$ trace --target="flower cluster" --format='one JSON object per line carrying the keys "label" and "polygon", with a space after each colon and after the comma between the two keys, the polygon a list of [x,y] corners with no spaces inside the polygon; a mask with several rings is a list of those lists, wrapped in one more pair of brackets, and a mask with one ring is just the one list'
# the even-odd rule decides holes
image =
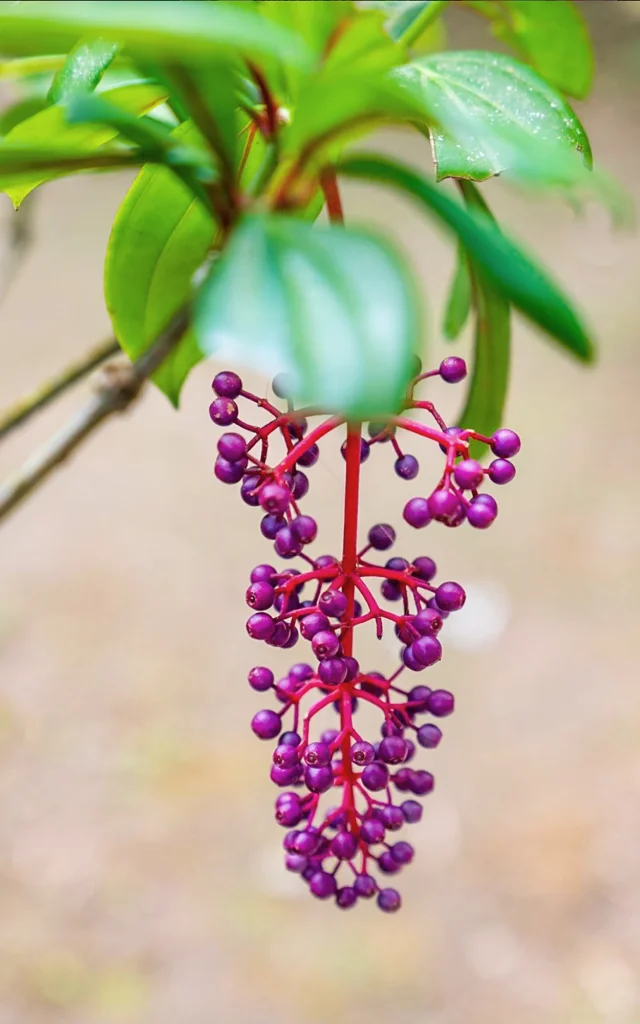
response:
{"label": "flower cluster", "polygon": [[[420,380],[435,376],[455,384],[467,375],[464,360],[449,356],[434,372],[418,372],[407,395],[405,410],[424,410],[436,425],[399,415],[368,426],[368,439],[363,438],[360,424],[348,424],[341,451],[346,462],[344,531],[341,555],[310,556],[308,549],[318,534],[316,521],[299,507],[309,488],[307,472],[319,459],[319,441],[345,424],[340,417],[328,417],[312,430],[307,421],[319,411],[293,409],[285,377],[276,377],[272,386],[277,397],[286,399],[286,412],[246,390],[238,374],[225,370],[214,378],[210,417],[218,426],[236,428],[220,436],[214,475],[224,483],[239,484],[243,501],[262,510],[260,530],[282,560],[298,559],[302,567],[255,566],[245,596],[251,612],[245,627],[250,637],[272,647],[293,648],[301,638],[311,646],[311,663],[297,662],[281,680],[262,664],[251,669],[247,680],[255,691],[272,693],[277,706],[258,711],[250,724],[257,737],[275,741],[270,779],[284,790],[275,801],[276,820],[287,830],[284,840],[286,868],[299,874],[315,897],[334,900],[341,909],[375,896],[380,909],[396,911],[402,902],[398,891],[384,883],[413,859],[414,848],[394,833],[421,819],[422,807],[418,800],[433,790],[434,775],[413,765],[417,747],[436,748],[442,736],[438,721],[454,710],[454,696],[446,690],[403,683],[407,673],[419,673],[435,665],[443,655],[439,635],[445,618],[463,607],[466,593],[457,582],[436,582],[437,567],[431,557],[391,557],[382,564],[372,560],[392,548],[396,535],[392,525],[379,523],[369,529],[365,546],[358,545],[358,499],[360,467],[368,458],[373,445],[387,443],[394,453],[395,474],[411,482],[419,473],[418,459],[400,448],[400,430],[437,443],[445,456],[442,475],[430,493],[413,497],[404,505],[404,521],[421,529],[433,520],[452,528],[465,523],[482,530],[491,524],[499,511],[494,497],[479,490],[486,480],[498,485],[508,483],[516,473],[511,460],[521,445],[515,432],[502,428],[489,438],[470,430],[447,426],[431,402],[418,400],[413,393]],[[380,638],[385,623],[392,623],[401,648],[398,668],[390,675],[362,670],[353,653],[354,629],[372,621]],[[380,739],[371,743],[357,730],[356,713],[360,704],[371,704],[381,715]],[[240,398],[267,413],[268,421],[258,426],[240,419]],[[486,469],[468,454],[472,439],[489,446],[495,457]],[[338,727],[318,732],[316,716],[331,705],[338,712]],[[273,466],[268,461],[273,439],[282,439],[285,455]]]}

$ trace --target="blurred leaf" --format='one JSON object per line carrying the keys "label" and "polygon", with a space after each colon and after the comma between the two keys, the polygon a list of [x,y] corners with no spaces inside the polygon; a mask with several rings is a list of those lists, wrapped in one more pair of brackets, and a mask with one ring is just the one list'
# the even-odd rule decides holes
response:
{"label": "blurred leaf", "polygon": [[[444,10],[445,5],[438,0],[361,0],[358,6],[362,8],[383,11],[387,16],[385,27],[390,37],[394,40],[408,40],[411,46],[419,38],[423,31],[422,24],[426,29],[425,14],[435,18]],[[429,17],[429,24],[433,23]]]}
{"label": "blurred leaf", "polygon": [[490,18],[494,35],[511,46],[520,57],[532,64],[545,79],[569,95],[582,99],[588,95],[592,84],[594,69],[594,57],[587,27],[578,7],[570,0],[511,0],[507,3],[489,2],[479,3],[470,1],[468,5]]}
{"label": "blurred leaf", "polygon": [[[504,55],[479,51],[459,51],[420,58],[391,72],[392,78],[405,89],[415,103],[422,105],[422,119],[429,126],[438,178],[457,177],[484,180],[506,169],[504,147],[493,147],[492,140],[498,136],[517,149],[521,139],[531,139],[545,153],[557,151],[564,157],[567,153],[578,162],[575,151],[582,154],[588,165],[591,160],[591,151],[586,134],[579,120],[564,99],[529,67]],[[544,172],[544,161],[539,158],[534,162],[539,174]]]}
{"label": "blurred leaf", "polygon": [[72,50],[61,69],[55,75],[49,94],[50,102],[56,103],[67,99],[76,92],[91,91],[96,88],[106,70],[115,58],[118,47],[112,43],[99,39],[94,40],[81,40]]}
{"label": "blurred leaf", "polygon": [[[475,261],[469,260],[467,264],[470,286],[472,290],[475,319],[474,351],[473,364],[465,406],[459,418],[459,424],[490,437],[501,425],[508,387],[510,358],[510,310],[509,303],[499,288],[488,279]],[[486,204],[475,186],[468,181],[461,185],[467,206],[491,223],[495,222]],[[478,458],[486,454],[486,446],[473,441],[470,446],[472,457]]]}
{"label": "blurred leaf", "polygon": [[238,127],[236,115],[237,100],[236,93],[236,70],[232,61],[213,59],[204,67],[190,68],[172,65],[166,70],[171,87],[172,98],[179,96],[184,110],[193,121],[218,157],[229,178],[229,188],[233,189],[233,181],[237,164],[237,147]]}
{"label": "blurred leaf", "polygon": [[[21,122],[7,134],[5,141],[35,148],[52,145],[73,152],[77,150],[84,153],[98,149],[118,135],[117,130],[111,127],[91,125],[67,125],[64,108],[58,106],[52,106]],[[114,88],[102,94],[122,111],[140,114],[152,109],[166,98],[166,92],[156,83],[141,82]],[[33,179],[23,181],[19,186],[6,181],[2,173],[2,165],[0,161],[0,189],[7,192],[17,209],[27,195],[36,187],[51,178],[60,176],[63,171],[54,171],[50,174],[34,174]]]}
{"label": "blurred leaf", "polygon": [[60,55],[47,55],[32,57],[17,58],[0,62],[0,78],[21,78],[47,74],[58,71],[68,59],[66,54]]}
{"label": "blurred leaf", "polygon": [[450,341],[456,340],[467,322],[471,306],[471,282],[467,255],[463,247],[458,245],[457,250],[456,265],[448,297],[443,320],[443,332],[446,339]]}
{"label": "blurred leaf", "polygon": [[200,346],[205,355],[219,353],[268,372],[283,371],[293,374],[299,401],[333,409],[355,419],[365,419],[399,409],[410,374],[410,363],[419,328],[419,316],[415,293],[404,264],[387,242],[365,232],[335,227],[315,227],[288,216],[250,216],[236,228],[223,254],[200,289],[195,312],[195,328]]}
{"label": "blurred leaf", "polygon": [[343,160],[338,168],[339,173],[391,185],[416,199],[455,234],[486,277],[523,313],[575,356],[586,362],[592,361],[594,355],[592,343],[583,325],[562,291],[542,269],[500,231],[499,227],[472,213],[450,198],[442,189],[404,165],[373,155],[354,155]]}
{"label": "blurred leaf", "polygon": [[384,17],[374,11],[356,13],[343,24],[325,60],[324,67],[326,72],[335,72],[345,70],[365,74],[388,70],[404,61],[405,50],[391,39],[384,30]]}
{"label": "blurred leaf", "polygon": [[0,140],[0,190],[9,193],[21,191],[22,183],[29,182],[28,192],[32,190],[34,176],[41,182],[77,172],[107,170],[138,166],[148,158],[139,150],[127,150],[120,146],[114,147],[102,146],[98,149],[75,146],[15,142],[8,138]]}
{"label": "blurred leaf", "polygon": [[[137,358],[149,345],[168,321],[191,297],[193,275],[203,263],[212,244],[215,225],[210,215],[184,184],[165,167],[145,167],[133,183],[116,216],[110,237],[105,265],[105,296],[115,335],[124,351],[132,359]],[[193,334],[189,331],[153,377],[154,381],[174,405],[178,404],[181,387],[189,371],[202,357]],[[174,135],[180,142],[190,142],[196,134],[192,126],[186,124],[175,130]]]}
{"label": "blurred leaf", "polygon": [[37,0],[20,6],[4,1],[0,6],[0,32],[3,53],[33,53],[70,50],[82,37],[110,39],[136,54],[204,65],[208,60],[228,51],[258,58],[271,56],[304,67],[310,56],[302,41],[278,25],[269,24],[252,6],[225,2],[205,3],[194,0],[125,0],[101,0],[97,3],[86,0]]}
{"label": "blurred leaf", "polygon": [[49,106],[46,98],[39,96],[32,96],[21,100],[11,106],[4,109],[0,114],[0,136],[5,136],[17,125]]}

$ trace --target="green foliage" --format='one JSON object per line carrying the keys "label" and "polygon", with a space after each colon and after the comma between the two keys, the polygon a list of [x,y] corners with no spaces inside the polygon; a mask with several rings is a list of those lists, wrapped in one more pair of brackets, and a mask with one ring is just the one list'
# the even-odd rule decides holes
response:
{"label": "green foliage", "polygon": [[370,234],[340,227],[315,227],[291,217],[253,216],[240,223],[220,260],[215,262],[201,289],[196,310],[195,330],[201,347],[207,355],[222,351],[228,356],[272,372],[282,368],[294,377],[296,398],[303,403],[342,412],[354,418],[367,418],[400,408],[410,375],[411,356],[420,324],[415,293],[403,261],[388,243]]}
{"label": "green foliage", "polygon": [[580,121],[563,98],[534,71],[518,61],[504,55],[470,51],[459,51],[440,54],[416,60],[397,69],[392,76],[422,110],[425,123],[430,129],[438,180],[448,177],[461,177],[481,181],[509,169],[504,147],[487,145],[487,139],[500,136],[535,142],[531,155],[544,173],[544,156],[564,158],[575,150],[591,163],[589,142]]}
{"label": "green foliage", "polygon": [[[423,344],[419,307],[406,260],[377,235],[336,225],[314,227],[328,182],[330,219],[340,220],[335,173],[398,188],[453,234],[459,258],[442,325],[446,338],[456,338],[472,311],[475,327],[473,367],[464,418],[486,434],[500,424],[508,382],[510,305],[515,306],[570,354],[586,362],[594,356],[590,337],[569,302],[547,274],[501,231],[471,182],[501,174],[524,186],[560,191],[573,202],[591,193],[620,214],[620,195],[601,172],[591,173],[590,142],[564,94],[583,97],[590,87],[594,63],[586,29],[574,4],[564,0],[463,0],[459,9],[481,16],[516,56],[474,51],[432,52],[449,5],[445,0],[272,0],[256,2],[38,0],[27,3],[0,2],[0,35],[4,56],[0,72],[25,90],[0,117],[0,185],[17,206],[34,187],[65,174],[143,165],[115,219],[104,272],[107,304],[119,342],[131,358],[143,353],[172,315],[185,305],[193,309],[194,328],[156,374],[155,382],[176,405],[184,379],[197,360],[218,350],[263,369],[291,371],[303,401],[327,405],[352,417],[383,415],[401,406],[411,354]],[[437,179],[457,178],[464,202],[457,202],[429,177],[386,158],[344,155],[354,137],[389,123],[430,136]]]}

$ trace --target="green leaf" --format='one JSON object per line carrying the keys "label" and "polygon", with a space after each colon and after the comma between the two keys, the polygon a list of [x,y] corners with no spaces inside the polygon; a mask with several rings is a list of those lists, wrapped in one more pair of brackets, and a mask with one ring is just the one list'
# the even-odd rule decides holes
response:
{"label": "green leaf", "polygon": [[171,97],[179,96],[185,110],[219,158],[222,168],[228,179],[228,186],[232,190],[237,164],[237,148],[238,126],[236,114],[236,68],[231,60],[212,59],[205,67],[189,68],[172,64],[167,71],[168,79],[172,86]]}
{"label": "green leaf", "polygon": [[509,0],[509,3],[470,4],[490,17],[494,35],[511,46],[520,57],[530,63],[548,81],[569,95],[582,99],[589,95],[594,73],[594,57],[587,27],[578,7],[570,0]]}
{"label": "green leaf", "polygon": [[17,125],[44,109],[48,104],[45,98],[38,96],[30,96],[19,101],[11,106],[4,109],[0,114],[0,136],[6,136]]}
{"label": "green leaf", "polygon": [[432,213],[447,227],[453,231],[488,279],[523,313],[575,356],[586,362],[592,361],[594,354],[592,343],[583,324],[562,291],[549,276],[495,225],[490,224],[486,218],[470,212],[449,197],[442,189],[404,165],[373,155],[348,156],[337,168],[340,173],[388,184],[411,196]]}
{"label": "green leaf", "polygon": [[65,175],[82,171],[92,171],[109,170],[138,166],[146,160],[146,155],[139,150],[126,150],[120,146],[111,148],[104,145],[98,149],[90,148],[62,146],[51,143],[47,145],[13,142],[9,138],[0,140],[0,189],[10,194],[14,191],[19,191],[25,181],[32,181],[35,176],[40,180],[48,180]]}
{"label": "green leaf", "polygon": [[415,350],[419,319],[416,295],[403,261],[388,243],[366,232],[338,227],[316,227],[287,216],[248,216],[234,232],[227,247],[202,286],[195,307],[195,329],[201,349],[207,355],[218,353],[269,372],[286,371],[294,376],[299,401],[334,409],[356,420],[387,414],[400,408],[411,371],[411,353]]}
{"label": "green leaf", "polygon": [[[69,126],[66,121],[64,108],[58,106],[52,106],[20,123],[7,134],[6,141],[35,149],[39,147],[45,149],[51,145],[73,152],[77,150],[83,153],[92,150],[97,150],[118,135],[117,130],[109,126],[83,125]],[[140,115],[156,106],[166,98],[166,92],[156,83],[136,83],[114,88],[101,94],[123,111]],[[17,209],[28,193],[39,185],[65,172],[56,171],[50,174],[38,174],[16,186],[4,179],[0,162],[0,189],[7,192]]]}
{"label": "green leaf", "polygon": [[99,39],[94,40],[82,40],[76,45],[68,56],[62,68],[56,73],[49,92],[49,98],[52,103],[64,101],[77,92],[91,91],[96,88],[104,73],[116,56],[118,48],[115,44]]}
{"label": "green leaf", "polygon": [[450,341],[456,340],[466,324],[471,309],[471,281],[467,256],[463,247],[458,245],[455,270],[448,297],[443,320],[443,332],[446,339]]}
{"label": "green leaf", "polygon": [[310,56],[303,42],[294,35],[279,26],[270,24],[249,6],[226,2],[205,3],[194,0],[163,0],[159,2],[144,0],[101,0],[97,3],[86,0],[38,0],[22,5],[4,1],[0,6],[0,33],[3,53],[49,53],[69,50],[83,37],[109,39],[127,48],[131,53],[156,59],[164,58],[202,65],[222,52],[239,53],[257,58],[272,56],[284,61],[305,66]]}
{"label": "green leaf", "polygon": [[388,16],[385,27],[390,37],[395,40],[400,40],[411,46],[430,26],[444,10],[446,3],[441,0],[363,0],[359,5],[360,7],[384,11]]}
{"label": "green leaf", "polygon": [[[509,303],[500,290],[487,278],[474,260],[468,260],[467,265],[468,278],[473,297],[475,325],[473,365],[464,409],[459,418],[459,424],[490,437],[501,426],[508,387],[510,359],[510,310]],[[494,226],[496,222],[474,184],[465,181],[462,186],[465,201],[468,207]],[[472,441],[470,448],[472,457],[479,458],[486,454],[486,446]]]}
{"label": "green leaf", "polygon": [[[423,121],[430,129],[438,180],[448,177],[460,177],[481,181],[508,169],[508,148],[497,144],[498,139],[513,140],[513,148],[517,148],[521,140],[535,142],[541,154],[558,153],[563,157],[571,156],[582,171],[583,166],[576,154],[581,154],[588,165],[592,159],[587,136],[579,120],[565,100],[532,69],[510,57],[481,51],[461,51],[440,54],[418,59],[391,72],[391,77],[404,88],[416,104],[421,104]],[[544,157],[538,157],[537,167],[544,168]],[[532,145],[529,155],[536,150]]]}
{"label": "green leaf", "polygon": [[57,71],[63,66],[67,59],[67,55],[47,55],[19,58],[0,62],[0,78],[23,78],[49,74]]}
{"label": "green leaf", "polygon": [[[105,268],[105,296],[115,335],[126,354],[133,360],[145,351],[161,329],[191,297],[193,276],[205,260],[213,241],[215,225],[210,215],[182,182],[164,167],[145,167],[133,183],[115,218],[108,247]],[[202,357],[193,334],[190,330],[152,379],[176,406],[182,385],[189,371]],[[186,124],[173,133],[183,143],[193,141],[194,129]]]}

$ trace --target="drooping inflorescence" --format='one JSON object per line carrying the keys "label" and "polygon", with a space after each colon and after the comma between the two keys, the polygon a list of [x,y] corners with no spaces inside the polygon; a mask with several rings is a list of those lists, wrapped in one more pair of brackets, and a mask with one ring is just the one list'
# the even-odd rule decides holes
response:
{"label": "drooping inflorescence", "polygon": [[[376,895],[379,908],[390,913],[400,907],[400,894],[385,882],[413,859],[413,847],[394,833],[421,819],[422,807],[417,800],[433,790],[434,775],[413,765],[417,747],[434,749],[442,739],[438,721],[454,711],[454,696],[448,691],[410,682],[410,676],[436,665],[443,653],[438,635],[447,616],[463,607],[466,593],[456,581],[435,582],[437,568],[431,557],[390,558],[382,564],[371,560],[392,548],[396,534],[391,524],[372,525],[365,546],[358,545],[359,471],[374,444],[388,443],[395,453],[394,472],[411,482],[419,473],[418,459],[402,450],[397,436],[401,430],[438,444],[444,455],[443,473],[432,490],[409,499],[402,512],[408,525],[419,529],[436,520],[451,528],[466,523],[483,530],[497,517],[496,499],[480,490],[485,480],[504,485],[516,475],[512,459],[521,445],[516,433],[500,428],[490,439],[471,430],[447,426],[431,402],[417,400],[413,393],[420,380],[435,376],[454,384],[466,377],[465,362],[450,356],[434,372],[418,373],[409,390],[404,410],[424,410],[435,422],[435,427],[401,415],[368,425],[368,439],[363,438],[360,424],[347,424],[342,451],[346,464],[342,555],[309,556],[307,547],[317,539],[317,521],[300,509],[309,487],[306,471],[318,461],[320,440],[346,425],[341,417],[328,417],[312,430],[307,423],[319,410],[295,410],[288,398],[286,412],[247,391],[238,375],[227,370],[214,377],[210,417],[219,427],[234,427],[220,436],[214,475],[224,483],[239,484],[243,501],[262,510],[260,530],[282,560],[300,559],[303,568],[260,564],[251,571],[246,600],[252,611],[245,626],[250,637],[273,647],[292,648],[302,639],[311,645],[310,663],[297,661],[279,681],[267,666],[252,667],[247,679],[254,691],[271,693],[276,706],[257,711],[251,723],[257,737],[275,741],[270,779],[284,791],[276,798],[275,819],[287,830],[284,840],[286,868],[299,874],[315,897],[334,900],[343,909]],[[392,624],[400,645],[399,666],[390,674],[362,670],[353,653],[354,629],[371,621],[381,639],[385,623]],[[381,715],[380,740],[364,739],[356,725],[358,705],[371,704]],[[238,399],[251,403],[270,417],[264,425],[253,425],[240,418]],[[471,439],[488,445],[496,458],[485,468],[468,454]],[[338,727],[317,731],[318,713],[333,705],[338,714]],[[274,466],[268,459],[275,437],[284,443],[284,454]],[[277,376],[272,385],[276,396],[287,399],[287,380]]]}

